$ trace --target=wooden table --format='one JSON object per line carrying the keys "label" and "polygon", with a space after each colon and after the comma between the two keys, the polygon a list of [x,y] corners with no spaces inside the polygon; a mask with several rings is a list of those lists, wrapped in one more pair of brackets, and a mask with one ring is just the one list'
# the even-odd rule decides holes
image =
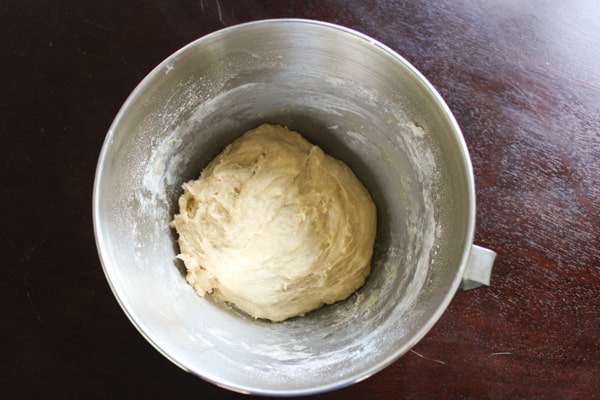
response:
{"label": "wooden table", "polygon": [[498,252],[490,288],[458,293],[433,330],[410,352],[382,372],[352,387],[314,397],[320,399],[598,399],[600,383],[600,5],[596,0],[548,1],[535,0],[307,1],[226,0],[172,1],[4,1],[0,2],[0,98],[1,170],[0,389],[1,398],[169,398],[248,398],[218,388],[178,369],[154,350],[130,324],[111,293],[97,256],[91,218],[91,195],[97,157],[109,125],[130,91],[160,61],[191,40],[226,26],[262,18],[295,17],[318,19],[349,26],[383,42],[410,60],[441,92],[461,125],[472,156],[478,195],[476,242]]}

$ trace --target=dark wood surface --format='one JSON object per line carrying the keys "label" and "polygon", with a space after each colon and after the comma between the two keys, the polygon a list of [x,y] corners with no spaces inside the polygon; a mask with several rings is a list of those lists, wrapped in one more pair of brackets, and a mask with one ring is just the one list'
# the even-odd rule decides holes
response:
{"label": "dark wood surface", "polygon": [[436,326],[414,349],[385,370],[352,387],[314,397],[321,399],[599,399],[600,379],[600,4],[596,0],[548,1],[495,0],[347,1],[242,1],[226,0],[148,1],[0,0],[0,154],[1,158],[0,397],[5,398],[244,398],[183,372],[155,351],[130,324],[110,291],[97,256],[91,218],[91,197],[96,161],[108,127],[127,95],[156,64],[185,44],[209,32],[244,21],[278,17],[314,18],[349,26],[382,41],[407,58],[440,90],[461,125],[472,156],[478,195],[476,242],[498,252],[490,288],[458,293]]}

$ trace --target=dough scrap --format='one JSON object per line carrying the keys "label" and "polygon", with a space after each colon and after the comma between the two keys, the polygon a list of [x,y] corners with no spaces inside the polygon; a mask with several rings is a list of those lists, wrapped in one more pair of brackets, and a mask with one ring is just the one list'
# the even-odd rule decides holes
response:
{"label": "dough scrap", "polygon": [[367,190],[346,164],[327,155],[318,147],[310,143],[299,134],[277,125],[263,124],[234,141],[205,168],[198,179],[183,184],[184,193],[179,200],[179,214],[175,215],[172,224],[179,234],[180,257],[187,269],[187,280],[201,297],[209,293],[236,306],[253,317],[279,321],[302,315],[323,305],[345,299],[363,285],[369,273],[376,229],[376,208]]}

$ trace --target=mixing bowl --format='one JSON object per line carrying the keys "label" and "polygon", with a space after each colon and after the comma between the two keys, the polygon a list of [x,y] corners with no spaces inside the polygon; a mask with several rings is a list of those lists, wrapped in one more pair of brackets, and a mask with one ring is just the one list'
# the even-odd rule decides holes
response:
{"label": "mixing bowl", "polygon": [[[316,21],[291,19],[258,21],[227,28],[195,41],[167,58],[143,80],[123,105],[110,128],[99,158],[93,196],[93,214],[97,245],[105,274],[118,302],[137,329],[160,353],[182,368],[222,387],[241,392],[285,396],[322,392],[355,383],[384,368],[413,347],[437,321],[462,283],[465,289],[488,283],[495,253],[473,245],[475,195],[472,169],[463,136],[447,105],[427,80],[403,58],[381,43],[350,29]],[[347,163],[369,190],[377,206],[378,227],[371,274],[365,285],[348,299],[281,323],[257,320],[206,297],[201,299],[185,281],[185,269],[175,258],[178,251],[176,233],[169,227],[183,182],[197,178],[203,167],[231,141],[264,122],[283,125],[299,132],[329,154]]]}

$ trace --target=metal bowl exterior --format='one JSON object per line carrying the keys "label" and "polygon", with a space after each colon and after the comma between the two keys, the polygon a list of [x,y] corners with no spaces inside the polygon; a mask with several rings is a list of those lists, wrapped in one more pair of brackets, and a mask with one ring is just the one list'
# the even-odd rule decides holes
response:
{"label": "metal bowl exterior", "polygon": [[[475,214],[475,193],[469,154],[459,128],[447,105],[427,80],[401,56],[379,42],[347,28],[316,21],[289,19],[259,21],[227,28],[197,40],[169,57],[147,76],[125,102],[109,130],[99,158],[93,196],[93,214],[97,246],[107,279],[120,305],[137,329],[157,350],[180,367],[218,385],[238,392],[282,396],[313,394],[347,386],[368,377],[392,363],[417,343],[441,316],[460,284],[472,243]],[[279,123],[298,131],[327,152],[349,164],[370,191],[378,208],[378,230],[372,274],[365,286],[347,300],[279,324],[257,320],[196,295],[184,278],[176,259],[176,236],[169,226],[183,182],[196,177],[207,162],[238,135],[263,122]]]}

